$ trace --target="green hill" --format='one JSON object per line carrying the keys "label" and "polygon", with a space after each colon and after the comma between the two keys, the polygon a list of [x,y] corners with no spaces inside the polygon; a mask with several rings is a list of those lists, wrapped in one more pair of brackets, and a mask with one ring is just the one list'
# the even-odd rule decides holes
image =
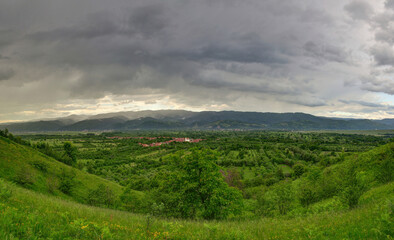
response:
{"label": "green hill", "polygon": [[[153,218],[121,211],[92,207],[67,201],[50,196],[44,195],[6,183],[0,179],[0,197],[6,190],[12,190],[12,195],[6,200],[0,199],[0,239],[85,239],[89,240],[120,239],[232,239],[343,239],[392,239],[393,234],[392,207],[394,184],[391,183],[374,188],[364,194],[361,198],[364,203],[355,209],[335,212],[327,212],[304,217],[290,218],[261,218],[253,220],[223,221],[195,221]],[[371,200],[371,195],[376,197]]]}
{"label": "green hill", "polygon": [[[0,239],[199,239],[393,239],[394,233],[393,216],[394,184],[392,180],[392,171],[394,155],[394,143],[390,143],[367,152],[349,156],[345,160],[325,169],[319,184],[323,184],[320,188],[333,191],[333,195],[312,203],[306,208],[298,208],[291,214],[282,216],[243,218],[219,221],[187,220],[154,217],[150,215],[142,215],[121,211],[84,205],[70,200],[85,201],[91,189],[96,189],[101,183],[118,195],[122,192],[121,186],[67,166],[28,147],[22,146],[4,138],[0,138]],[[350,208],[336,206],[338,195],[334,193],[337,186],[353,191],[359,190],[360,194],[357,199],[357,204]],[[58,185],[53,189],[52,182],[61,182],[64,172],[74,172],[72,191],[68,195],[61,191]],[[294,181],[294,187],[303,182],[309,176],[304,176]],[[350,176],[356,177],[348,182],[345,178]],[[16,182],[26,188],[23,188],[11,182]],[[364,189],[358,189],[360,183]]]}
{"label": "green hill", "polygon": [[[91,190],[96,189],[102,184],[113,192],[116,196],[122,193],[122,187],[115,183],[73,168],[45,155],[30,147],[20,145],[6,138],[0,137],[0,177],[8,181],[15,182],[37,192],[51,194],[59,196],[63,198],[73,199],[79,202],[85,202],[88,195]],[[70,191],[66,191],[68,186]]]}

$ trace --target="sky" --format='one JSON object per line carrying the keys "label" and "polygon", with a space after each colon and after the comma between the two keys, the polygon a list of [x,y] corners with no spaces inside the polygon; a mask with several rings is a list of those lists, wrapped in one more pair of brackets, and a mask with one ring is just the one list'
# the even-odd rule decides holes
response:
{"label": "sky", "polygon": [[110,0],[37,0],[33,1],[17,0],[0,0],[0,122],[5,122],[62,117],[74,114],[96,114],[109,112],[168,109],[182,109],[196,111],[220,111],[225,110],[271,112],[304,112],[320,116],[380,119],[394,117],[394,0],[213,0]]}

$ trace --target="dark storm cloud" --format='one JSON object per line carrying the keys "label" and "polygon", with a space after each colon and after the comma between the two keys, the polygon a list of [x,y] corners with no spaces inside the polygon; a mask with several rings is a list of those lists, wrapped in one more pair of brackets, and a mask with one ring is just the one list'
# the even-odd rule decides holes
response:
{"label": "dark storm cloud", "polygon": [[54,30],[46,31],[42,31],[36,32],[28,36],[29,39],[36,41],[36,43],[48,42],[57,41],[62,41],[66,42],[74,40],[88,40],[100,37],[108,36],[112,36],[119,33],[118,27],[110,20],[102,17],[98,14],[96,14],[92,17],[86,22],[80,25],[66,28],[59,28]]}
{"label": "dark storm cloud", "polygon": [[[386,22],[392,18],[390,11],[391,1],[386,1],[386,13],[376,14],[375,5],[366,1],[355,1],[344,3],[340,0],[325,1],[271,0],[192,0],[137,0],[133,1],[115,0],[110,2],[103,0],[37,0],[33,3],[20,0],[6,0],[0,2],[0,74],[1,89],[7,89],[0,99],[0,109],[14,109],[25,110],[28,106],[35,110],[44,107],[54,109],[51,104],[77,100],[92,101],[108,96],[115,98],[122,96],[122,100],[139,96],[165,96],[176,106],[225,106],[231,110],[290,111],[296,106],[301,110],[312,108],[329,107],[332,101],[351,90],[358,93],[367,91],[390,93],[393,86],[384,82],[380,76],[340,89],[344,81],[369,74],[362,68],[354,69],[357,64],[365,66],[363,57],[353,58],[363,54],[360,49],[369,49],[368,53],[374,60],[374,67],[394,65],[390,48],[393,42],[392,26]],[[366,24],[371,21],[370,28],[379,44],[365,46],[357,24]],[[10,103],[11,92],[17,97]],[[161,101],[145,101],[154,104]]]}
{"label": "dark storm cloud", "polygon": [[152,4],[147,6],[142,6],[135,9],[129,18],[128,23],[130,27],[131,31],[141,34],[145,37],[148,38],[156,36],[161,33],[168,24],[168,19],[165,15],[166,7],[162,4]]}

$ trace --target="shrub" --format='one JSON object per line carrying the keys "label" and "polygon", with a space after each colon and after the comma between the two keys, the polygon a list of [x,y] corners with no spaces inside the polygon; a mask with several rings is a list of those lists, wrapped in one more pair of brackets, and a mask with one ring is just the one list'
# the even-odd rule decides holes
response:
{"label": "shrub", "polygon": [[71,171],[67,171],[64,169],[63,168],[62,172],[59,177],[60,181],[59,186],[59,190],[66,194],[71,194],[72,189],[75,183],[74,180],[75,176],[75,172]]}
{"label": "shrub", "polygon": [[122,203],[123,208],[127,210],[128,211],[139,213],[144,213],[148,212],[150,207],[148,206],[152,205],[150,199],[141,192],[136,191],[127,187],[123,193],[120,197],[120,199]]}
{"label": "shrub", "polygon": [[30,164],[37,169],[45,173],[48,171],[48,166],[45,162],[39,161],[33,161],[35,162],[31,162]]}
{"label": "shrub", "polygon": [[12,191],[10,187],[7,185],[3,179],[0,179],[0,199],[4,201],[8,200],[12,195]]}
{"label": "shrub", "polygon": [[345,182],[344,189],[341,194],[342,201],[350,208],[355,208],[353,207],[357,206],[359,200],[362,194],[367,190],[366,177],[366,176],[364,172],[359,172],[359,173],[354,170],[354,168],[350,168],[352,169],[349,169],[345,177]]}
{"label": "shrub", "polygon": [[393,180],[394,164],[393,157],[394,159],[394,154],[391,154],[391,156],[386,156],[381,163],[379,169],[377,176],[377,179],[382,183],[387,183]]}
{"label": "shrub", "polygon": [[280,182],[276,187],[274,191],[274,198],[277,204],[278,209],[280,214],[283,215],[287,213],[291,208],[292,201],[294,196],[291,184],[290,184],[286,182]]}
{"label": "shrub", "polygon": [[298,163],[294,165],[293,168],[294,173],[293,173],[296,178],[300,177],[306,170],[304,165],[300,163]]}
{"label": "shrub", "polygon": [[104,206],[109,207],[114,205],[116,199],[115,195],[111,189],[103,184],[100,184],[95,190],[91,190],[88,195],[87,201],[90,205],[99,206]]}
{"label": "shrub", "polygon": [[55,177],[51,177],[47,179],[47,183],[48,191],[51,193],[53,193],[58,189],[59,185],[58,181]]}
{"label": "shrub", "polygon": [[25,186],[23,187],[27,187],[31,185],[35,182],[34,177],[34,175],[30,168],[23,166],[17,172],[15,177],[15,181],[19,184]]}

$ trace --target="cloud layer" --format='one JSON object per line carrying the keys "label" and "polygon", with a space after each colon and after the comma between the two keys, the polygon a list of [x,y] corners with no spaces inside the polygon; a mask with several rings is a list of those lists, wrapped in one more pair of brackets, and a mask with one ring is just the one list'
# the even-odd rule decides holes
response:
{"label": "cloud layer", "polygon": [[31,4],[21,0],[5,0],[0,3],[0,104],[0,121],[17,120],[61,116],[69,114],[89,114],[113,111],[168,108],[173,109],[267,111],[276,112],[301,111],[319,115],[376,118],[393,117],[392,109],[394,90],[394,4],[392,0],[382,1],[345,1],[248,0],[244,1],[230,0],[185,0],[139,0],[135,1],[115,0],[110,2],[101,0],[38,0]]}

